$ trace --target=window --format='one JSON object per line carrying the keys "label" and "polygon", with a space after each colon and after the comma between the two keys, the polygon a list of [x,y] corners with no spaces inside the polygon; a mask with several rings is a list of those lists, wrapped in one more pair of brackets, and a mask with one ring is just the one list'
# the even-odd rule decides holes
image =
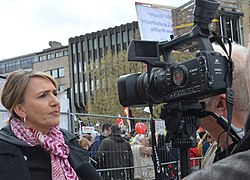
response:
{"label": "window", "polygon": [[75,61],[74,64],[74,74],[77,74],[77,65]]}
{"label": "window", "polygon": [[94,43],[94,49],[97,49],[97,39],[95,38],[93,39]]}
{"label": "window", "polygon": [[59,68],[58,71],[59,77],[64,77],[64,68]]}
{"label": "window", "polygon": [[88,92],[88,84],[86,80],[85,83],[85,92]]}
{"label": "window", "polygon": [[84,65],[83,69],[84,67],[84,72],[86,72],[87,71],[86,67],[87,67],[86,61],[84,61]]}
{"label": "window", "polygon": [[79,93],[78,92],[78,86],[76,82],[75,84],[75,94]]}
{"label": "window", "polygon": [[52,75],[54,78],[58,78],[58,73],[57,69],[55,69],[51,71],[52,73]]}
{"label": "window", "polygon": [[14,71],[18,69],[19,68],[18,63],[17,61],[13,62],[7,63],[5,65],[5,71],[8,72]]}
{"label": "window", "polygon": [[47,55],[47,59],[51,59],[55,58],[55,57],[54,53],[49,54]]}
{"label": "window", "polygon": [[92,40],[91,39],[87,41],[88,45],[88,56],[89,62],[91,58],[92,60],[92,51],[93,49],[92,44]]}
{"label": "window", "polygon": [[55,53],[55,57],[57,58],[63,56],[62,51],[59,51]]}
{"label": "window", "polygon": [[80,48],[80,43],[78,41],[77,46],[77,53],[80,53],[81,47]]}
{"label": "window", "polygon": [[115,45],[115,35],[113,34],[111,34],[111,45]]}
{"label": "window", "polygon": [[80,82],[80,93],[83,93],[83,84],[84,83]]}
{"label": "window", "polygon": [[120,36],[120,32],[116,33],[116,39],[117,47],[117,51],[120,51],[121,49],[121,45]]}
{"label": "window", "polygon": [[32,63],[34,62],[34,58],[30,58],[22,60],[20,62],[20,68],[24,69],[31,68],[32,68]]}
{"label": "window", "polygon": [[83,72],[82,71],[82,64],[83,63],[79,62],[79,67],[78,65],[79,69],[79,73]]}
{"label": "window", "polygon": [[134,31],[130,30],[128,32],[129,37],[128,35],[129,42],[130,42],[134,39],[133,36],[133,32]]}
{"label": "window", "polygon": [[2,64],[0,66],[0,73],[5,73],[5,66],[6,65]]}
{"label": "window", "polygon": [[92,47],[92,40],[90,40],[92,39],[88,40],[88,49],[90,52],[93,48]]}
{"label": "window", "polygon": [[120,44],[120,33],[118,33],[120,32],[116,33],[116,40],[117,44]]}
{"label": "window", "polygon": [[39,56],[39,61],[43,61],[46,60],[46,55],[41,55],[43,56]]}
{"label": "window", "polygon": [[68,50],[64,50],[63,52],[63,56],[65,56],[69,55],[69,51]]}
{"label": "window", "polygon": [[95,89],[95,84],[93,83],[95,83],[93,79],[91,79],[91,91],[93,92]]}
{"label": "window", "polygon": [[82,41],[82,49],[84,53],[85,51],[86,47],[85,49],[85,43],[86,42]]}
{"label": "window", "polygon": [[64,91],[65,89],[65,84],[61,84],[60,86],[59,84],[58,90],[60,91]]}
{"label": "window", "polygon": [[108,41],[108,36],[106,34],[104,37],[104,43],[105,47],[108,47],[109,42]]}
{"label": "window", "polygon": [[75,44],[72,44],[72,48],[73,52],[71,53],[75,54],[76,50],[75,49]]}
{"label": "window", "polygon": [[99,39],[99,48],[102,48],[103,46],[103,38],[101,37],[97,38]]}
{"label": "window", "polygon": [[122,40],[123,42],[127,42],[127,33],[128,32],[124,31],[122,33]]}

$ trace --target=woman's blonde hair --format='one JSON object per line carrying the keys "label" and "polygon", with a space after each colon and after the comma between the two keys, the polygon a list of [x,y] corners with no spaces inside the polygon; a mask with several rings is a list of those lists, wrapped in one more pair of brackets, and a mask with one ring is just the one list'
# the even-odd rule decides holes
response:
{"label": "woman's blonde hair", "polygon": [[51,76],[43,72],[30,70],[18,70],[9,74],[6,80],[2,90],[1,97],[1,101],[4,107],[9,111],[12,116],[17,117],[18,117],[14,111],[14,107],[18,104],[20,104],[24,102],[24,94],[28,85],[30,79],[34,77],[39,77],[47,79],[53,83],[57,90],[57,84],[54,78]]}

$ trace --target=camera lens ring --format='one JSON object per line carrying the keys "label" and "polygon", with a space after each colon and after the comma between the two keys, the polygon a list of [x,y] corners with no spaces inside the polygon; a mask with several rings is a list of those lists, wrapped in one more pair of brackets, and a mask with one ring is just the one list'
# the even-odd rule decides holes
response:
{"label": "camera lens ring", "polygon": [[186,67],[183,65],[179,65],[175,67],[173,71],[173,80],[174,84],[181,87],[185,85],[187,81],[188,72]]}

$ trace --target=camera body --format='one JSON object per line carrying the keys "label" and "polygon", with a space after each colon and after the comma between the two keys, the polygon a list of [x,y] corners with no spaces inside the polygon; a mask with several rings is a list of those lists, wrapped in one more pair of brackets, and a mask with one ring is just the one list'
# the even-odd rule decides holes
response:
{"label": "camera body", "polygon": [[148,88],[149,95],[155,105],[163,102],[168,103],[181,100],[197,100],[226,92],[226,85],[225,81],[227,73],[228,67],[227,59],[218,52],[210,51],[201,51],[196,54],[196,58],[180,63],[167,64],[163,67],[153,69],[150,74],[150,80],[148,84],[148,73],[146,72],[139,74],[132,74],[121,76],[118,81],[118,85],[119,99],[122,106],[142,106],[147,105],[148,101],[147,93],[145,88]]}

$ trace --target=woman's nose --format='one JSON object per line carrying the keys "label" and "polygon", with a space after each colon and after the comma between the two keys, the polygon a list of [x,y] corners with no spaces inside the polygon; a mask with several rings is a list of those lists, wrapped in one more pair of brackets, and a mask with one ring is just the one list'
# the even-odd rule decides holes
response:
{"label": "woman's nose", "polygon": [[60,102],[56,95],[53,94],[51,100],[50,105],[52,106],[56,106],[60,105]]}

